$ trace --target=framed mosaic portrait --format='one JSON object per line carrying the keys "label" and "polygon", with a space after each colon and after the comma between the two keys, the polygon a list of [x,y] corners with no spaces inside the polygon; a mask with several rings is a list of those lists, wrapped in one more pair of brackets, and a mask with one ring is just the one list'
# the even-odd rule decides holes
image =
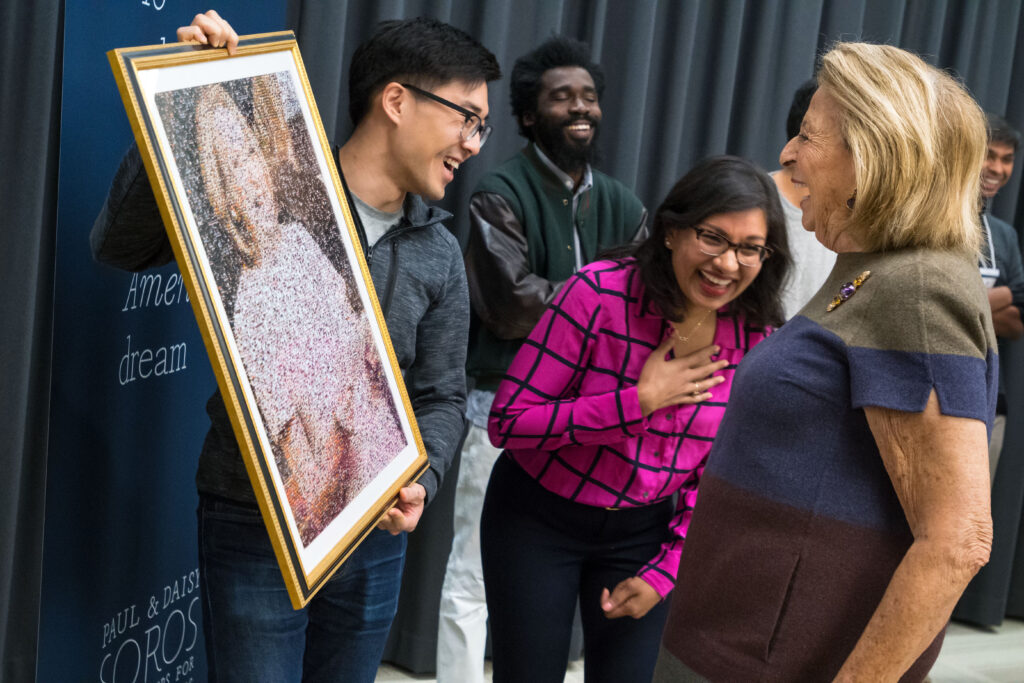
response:
{"label": "framed mosaic portrait", "polygon": [[151,183],[294,608],[305,605],[396,501],[398,491],[426,469],[427,459],[361,248],[353,217],[291,31],[242,37],[234,57],[224,50],[179,44],[118,49],[107,53]]}

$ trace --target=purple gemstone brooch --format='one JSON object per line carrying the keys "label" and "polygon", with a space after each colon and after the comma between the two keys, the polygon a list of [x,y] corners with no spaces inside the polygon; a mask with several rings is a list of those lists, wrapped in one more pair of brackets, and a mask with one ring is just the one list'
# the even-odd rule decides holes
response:
{"label": "purple gemstone brooch", "polygon": [[871,271],[864,271],[851,282],[844,283],[840,289],[839,294],[832,299],[826,308],[826,312],[831,312],[854,294],[864,283],[871,275]]}

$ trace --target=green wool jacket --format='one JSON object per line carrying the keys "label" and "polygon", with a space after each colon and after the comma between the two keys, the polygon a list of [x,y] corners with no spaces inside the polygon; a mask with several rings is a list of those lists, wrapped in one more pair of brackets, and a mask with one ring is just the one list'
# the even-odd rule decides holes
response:
{"label": "green wool jacket", "polygon": [[[562,283],[575,272],[574,227],[578,228],[582,263],[592,262],[602,250],[631,242],[643,228],[646,220],[646,211],[640,200],[622,183],[596,170],[592,170],[593,184],[579,199],[577,210],[573,215],[573,194],[538,157],[533,145],[529,145],[518,154],[482,178],[473,194],[491,193],[502,197],[520,225],[527,244],[528,271],[552,282]],[[524,339],[501,339],[476,319],[470,344],[467,373],[476,379],[476,388],[494,390],[500,381]]]}

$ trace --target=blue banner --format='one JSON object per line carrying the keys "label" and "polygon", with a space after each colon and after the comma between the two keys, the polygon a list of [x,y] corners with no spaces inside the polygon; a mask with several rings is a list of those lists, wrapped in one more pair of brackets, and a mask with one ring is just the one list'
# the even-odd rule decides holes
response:
{"label": "blue banner", "polygon": [[[37,675],[39,681],[99,681],[103,683],[163,683],[207,680],[198,585],[194,478],[201,444],[209,426],[204,407],[216,383],[176,264],[133,275],[94,263],[87,237],[119,162],[132,140],[129,122],[105,53],[114,48],[175,41],[175,29],[209,6],[174,0],[133,0],[129,2],[70,2],[66,4],[54,320],[53,371],[40,632]],[[286,0],[225,0],[216,7],[240,34],[283,30]]]}

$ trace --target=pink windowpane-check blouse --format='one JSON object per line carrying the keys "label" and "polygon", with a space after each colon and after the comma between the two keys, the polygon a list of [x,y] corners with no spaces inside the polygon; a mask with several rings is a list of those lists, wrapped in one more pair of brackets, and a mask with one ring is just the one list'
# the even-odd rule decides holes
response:
{"label": "pink windowpane-check blouse", "polygon": [[644,289],[633,259],[591,263],[568,280],[519,351],[496,394],[489,420],[489,436],[496,447],[505,448],[514,461],[548,490],[580,504],[602,507],[623,508],[650,505],[680,492],[676,510],[661,550],[636,573],[664,597],[672,590],[704,463],[726,406],[736,365],[746,352],[765,337],[765,330],[748,328],[741,319],[719,312],[713,343],[721,348],[718,358],[730,360],[730,365],[719,373],[726,381],[710,390],[712,398],[699,404],[673,406],[642,416],[636,384],[648,356],[672,331],[662,316],[640,308]]}

